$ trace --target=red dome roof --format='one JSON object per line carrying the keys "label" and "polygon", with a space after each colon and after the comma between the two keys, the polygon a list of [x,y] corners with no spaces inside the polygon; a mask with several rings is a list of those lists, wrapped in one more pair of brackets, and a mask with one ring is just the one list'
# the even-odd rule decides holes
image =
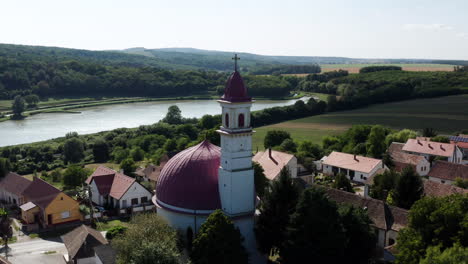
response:
{"label": "red dome roof", "polygon": [[248,96],[246,87],[245,86],[241,76],[240,76],[239,72],[235,71],[228,79],[228,80],[225,87],[224,94],[220,99],[232,102],[244,102],[251,101],[251,97]]}
{"label": "red dome roof", "polygon": [[162,170],[158,181],[156,190],[157,200],[169,205],[185,209],[198,210],[213,210],[221,208],[218,186],[218,170],[220,165],[221,149],[206,140],[197,145],[180,152],[168,161]]}

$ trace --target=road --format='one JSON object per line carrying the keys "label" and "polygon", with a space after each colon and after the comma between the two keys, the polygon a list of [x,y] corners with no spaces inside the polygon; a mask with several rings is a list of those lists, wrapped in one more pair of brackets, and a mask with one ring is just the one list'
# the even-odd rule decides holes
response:
{"label": "road", "polygon": [[[67,253],[66,249],[60,238],[55,238],[46,240],[38,238],[29,241],[16,243],[9,245],[10,249],[8,255],[8,259],[14,264],[32,264],[30,263],[39,264],[65,264],[65,262],[62,255]],[[45,254],[45,251],[49,253],[55,251],[55,253],[49,254]]]}

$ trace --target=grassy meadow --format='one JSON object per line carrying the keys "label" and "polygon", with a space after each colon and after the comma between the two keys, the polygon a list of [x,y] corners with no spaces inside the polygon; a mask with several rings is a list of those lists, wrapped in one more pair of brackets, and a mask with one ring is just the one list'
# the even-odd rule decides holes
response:
{"label": "grassy meadow", "polygon": [[298,141],[309,140],[320,144],[323,137],[329,135],[335,135],[343,132],[354,124],[379,124],[396,129],[409,128],[409,129],[420,130],[426,127],[434,128],[438,132],[442,134],[452,134],[461,130],[468,129],[468,95],[460,95],[403,101],[384,104],[380,104],[360,109],[338,112],[308,117],[262,127],[255,128],[256,132],[253,138],[253,149],[263,150],[263,140],[268,130],[284,130],[290,132],[293,138]]}

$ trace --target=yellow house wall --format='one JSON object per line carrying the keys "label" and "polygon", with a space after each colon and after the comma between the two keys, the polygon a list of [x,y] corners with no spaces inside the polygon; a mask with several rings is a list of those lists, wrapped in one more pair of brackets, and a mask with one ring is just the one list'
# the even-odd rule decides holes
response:
{"label": "yellow house wall", "polygon": [[31,209],[27,211],[22,211],[22,218],[25,222],[29,224],[34,223],[34,214],[39,212],[40,208],[36,206],[36,207]]}
{"label": "yellow house wall", "polygon": [[[79,210],[79,203],[67,195],[63,193],[59,193],[46,209],[45,212],[44,218],[47,224],[47,225],[54,224],[59,224],[65,222],[73,221],[78,220],[82,220],[82,216]],[[61,213],[66,211],[70,211],[70,217],[62,219]],[[52,216],[52,223],[48,223],[48,216],[50,213]]]}

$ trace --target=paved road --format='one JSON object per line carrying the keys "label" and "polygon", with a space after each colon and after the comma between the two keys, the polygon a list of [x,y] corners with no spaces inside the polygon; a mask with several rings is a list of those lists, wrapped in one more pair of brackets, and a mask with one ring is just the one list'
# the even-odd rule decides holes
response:
{"label": "paved road", "polygon": [[[65,262],[62,255],[67,253],[66,249],[64,245],[59,238],[45,240],[37,238],[26,242],[22,242],[16,243],[9,245],[10,249],[8,254],[9,258],[8,259],[14,264],[30,264],[34,263],[41,264],[65,264]],[[54,251],[57,253],[49,254],[43,254],[48,251]]]}

